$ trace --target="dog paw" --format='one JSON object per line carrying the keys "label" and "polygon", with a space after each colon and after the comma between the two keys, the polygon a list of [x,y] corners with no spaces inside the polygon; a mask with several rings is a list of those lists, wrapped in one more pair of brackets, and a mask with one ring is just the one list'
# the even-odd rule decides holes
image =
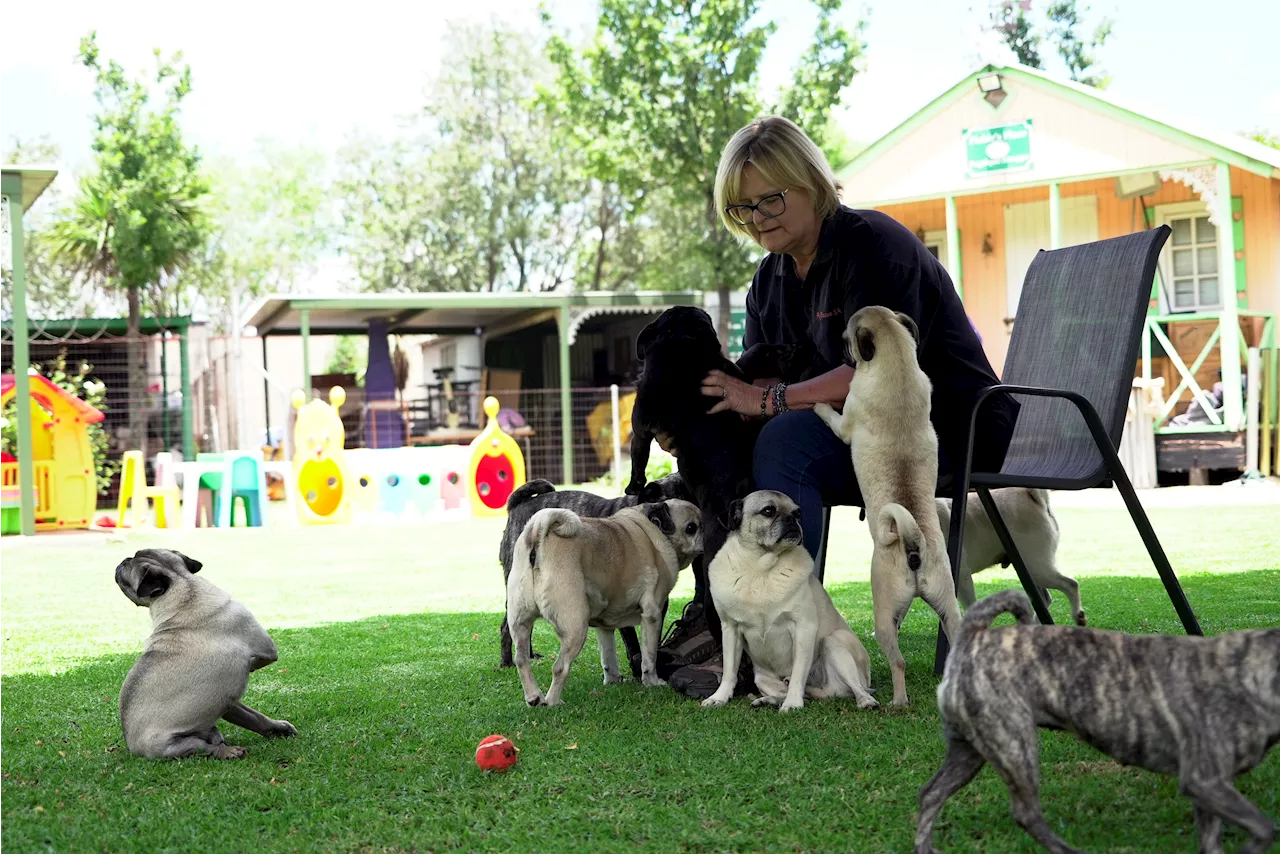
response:
{"label": "dog paw", "polygon": [[621,675],[616,673],[611,674],[609,673],[605,673],[603,681],[604,685],[620,684],[624,681]]}
{"label": "dog paw", "polygon": [[222,744],[215,747],[211,754],[214,758],[230,760],[242,759],[247,755],[247,751],[244,747],[232,746]]}
{"label": "dog paw", "polygon": [[296,727],[289,722],[284,720],[279,720],[274,722],[273,729],[266,733],[267,737],[292,737],[298,734]]}
{"label": "dog paw", "polygon": [[786,712],[804,708],[804,701],[787,699],[780,705],[779,710],[781,712]]}
{"label": "dog paw", "polygon": [[725,706],[728,702],[728,698],[714,694],[712,696],[708,697],[701,701],[700,706],[703,708],[717,708]]}
{"label": "dog paw", "polygon": [[905,694],[900,697],[895,696],[891,702],[891,705],[896,708],[903,708],[907,707],[909,702],[908,698]]}
{"label": "dog paw", "polygon": [[541,695],[538,695],[531,698],[527,697],[525,699],[526,704],[530,707],[536,707],[545,705],[545,697]]}
{"label": "dog paw", "polygon": [[752,708],[772,707],[777,708],[781,702],[780,698],[769,696],[762,696],[752,701]]}
{"label": "dog paw", "polygon": [[665,687],[668,683],[655,674],[651,674],[646,676],[642,676],[642,684],[647,687]]}
{"label": "dog paw", "polygon": [[877,708],[880,704],[872,697],[869,696],[865,698],[857,700],[857,708],[866,710]]}
{"label": "dog paw", "polygon": [[1083,627],[1087,624],[1086,612],[1082,609],[1076,613],[1074,618],[1077,625]]}
{"label": "dog paw", "polygon": [[553,699],[555,700],[544,699],[541,704],[547,707],[552,707],[559,706],[563,704],[563,700],[560,698]]}
{"label": "dog paw", "polygon": [[629,496],[638,496],[643,492],[646,482],[633,480],[625,487],[624,493]]}

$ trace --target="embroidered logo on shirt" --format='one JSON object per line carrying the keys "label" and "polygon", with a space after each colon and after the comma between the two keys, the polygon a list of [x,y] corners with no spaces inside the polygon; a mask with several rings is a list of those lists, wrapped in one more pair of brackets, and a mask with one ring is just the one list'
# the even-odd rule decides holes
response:
{"label": "embroidered logo on shirt", "polygon": [[816,312],[816,318],[821,319],[827,319],[842,315],[842,308],[837,308],[831,311],[825,312],[820,311]]}

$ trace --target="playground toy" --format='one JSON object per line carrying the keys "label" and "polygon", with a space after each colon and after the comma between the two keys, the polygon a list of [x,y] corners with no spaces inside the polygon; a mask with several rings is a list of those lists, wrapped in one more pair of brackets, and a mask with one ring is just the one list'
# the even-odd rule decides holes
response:
{"label": "playground toy", "polygon": [[[33,374],[29,376],[31,400],[39,405],[32,407],[31,429],[36,500],[35,513],[37,531],[89,527],[97,503],[97,476],[87,427],[104,419],[103,413],[40,375]],[[0,489],[18,489],[18,465],[16,461],[0,465]],[[0,405],[7,404],[17,394],[14,374],[0,376]]]}
{"label": "playground toy", "polygon": [[506,502],[514,490],[525,483],[525,463],[518,443],[500,427],[497,418],[500,404],[496,397],[488,396],[482,404],[487,417],[486,426],[469,446],[471,454],[468,482],[469,482],[473,516],[499,516],[506,514]]}
{"label": "playground toy", "polygon": [[165,486],[161,479],[161,473],[157,471],[157,482],[155,486],[149,486],[146,481],[145,465],[141,451],[131,450],[123,454],[116,524],[118,528],[127,527],[127,513],[132,508],[135,524],[145,523],[149,498],[154,502],[154,523],[157,528],[170,528],[170,519],[176,524],[179,520],[179,489],[175,486]]}
{"label": "playground toy", "polygon": [[299,520],[302,524],[342,524],[351,520],[351,494],[347,486],[350,482],[344,455],[345,430],[337,412],[347,397],[341,386],[330,389],[329,404],[318,398],[308,402],[302,389],[295,391],[291,399],[293,406],[298,410],[294,433],[293,479],[299,500],[295,502]]}

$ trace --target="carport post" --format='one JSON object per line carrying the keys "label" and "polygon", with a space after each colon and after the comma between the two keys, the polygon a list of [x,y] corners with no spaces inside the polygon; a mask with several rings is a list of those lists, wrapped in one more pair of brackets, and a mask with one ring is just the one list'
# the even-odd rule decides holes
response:
{"label": "carport post", "polygon": [[3,195],[8,198],[10,223],[12,280],[12,312],[14,337],[13,369],[15,377],[16,415],[20,533],[24,536],[33,536],[35,532],[34,470],[29,368],[29,331],[27,314],[23,225],[24,201],[21,175],[5,174],[3,178]]}
{"label": "carport post", "polygon": [[572,414],[571,409],[569,323],[569,310],[567,306],[561,306],[557,313],[557,332],[559,355],[561,422],[562,458],[562,484],[573,484]]}
{"label": "carport post", "polygon": [[179,338],[180,350],[180,384],[183,401],[182,422],[183,448],[183,460],[192,460],[196,458],[193,417],[195,402],[192,393],[189,348],[189,339],[192,328],[188,325],[182,332]]}
{"label": "carport post", "polygon": [[302,389],[306,400],[310,400],[311,390],[310,353],[310,318],[309,309],[303,308],[300,312],[300,328],[303,352],[302,357],[303,378]]}

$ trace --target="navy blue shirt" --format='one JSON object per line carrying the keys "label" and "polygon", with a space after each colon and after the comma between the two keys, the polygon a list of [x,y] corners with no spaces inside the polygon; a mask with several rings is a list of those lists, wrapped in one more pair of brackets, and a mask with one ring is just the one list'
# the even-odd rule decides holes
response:
{"label": "navy blue shirt", "polygon": [[[853,365],[841,338],[850,317],[864,306],[879,305],[910,315],[920,330],[919,362],[932,384],[931,419],[938,435],[941,454],[954,464],[963,460],[968,422],[977,393],[999,382],[945,268],[906,227],[882,212],[840,207],[822,223],[817,254],[803,281],[797,276],[790,256],[770,253],[759,264],[748,295],[743,350],[759,342],[791,346],[808,338],[816,348],[821,369],[808,374],[824,373],[842,364]],[[1008,447],[1019,404],[1011,397],[1000,393],[984,405],[976,427],[974,471],[998,471]]]}

